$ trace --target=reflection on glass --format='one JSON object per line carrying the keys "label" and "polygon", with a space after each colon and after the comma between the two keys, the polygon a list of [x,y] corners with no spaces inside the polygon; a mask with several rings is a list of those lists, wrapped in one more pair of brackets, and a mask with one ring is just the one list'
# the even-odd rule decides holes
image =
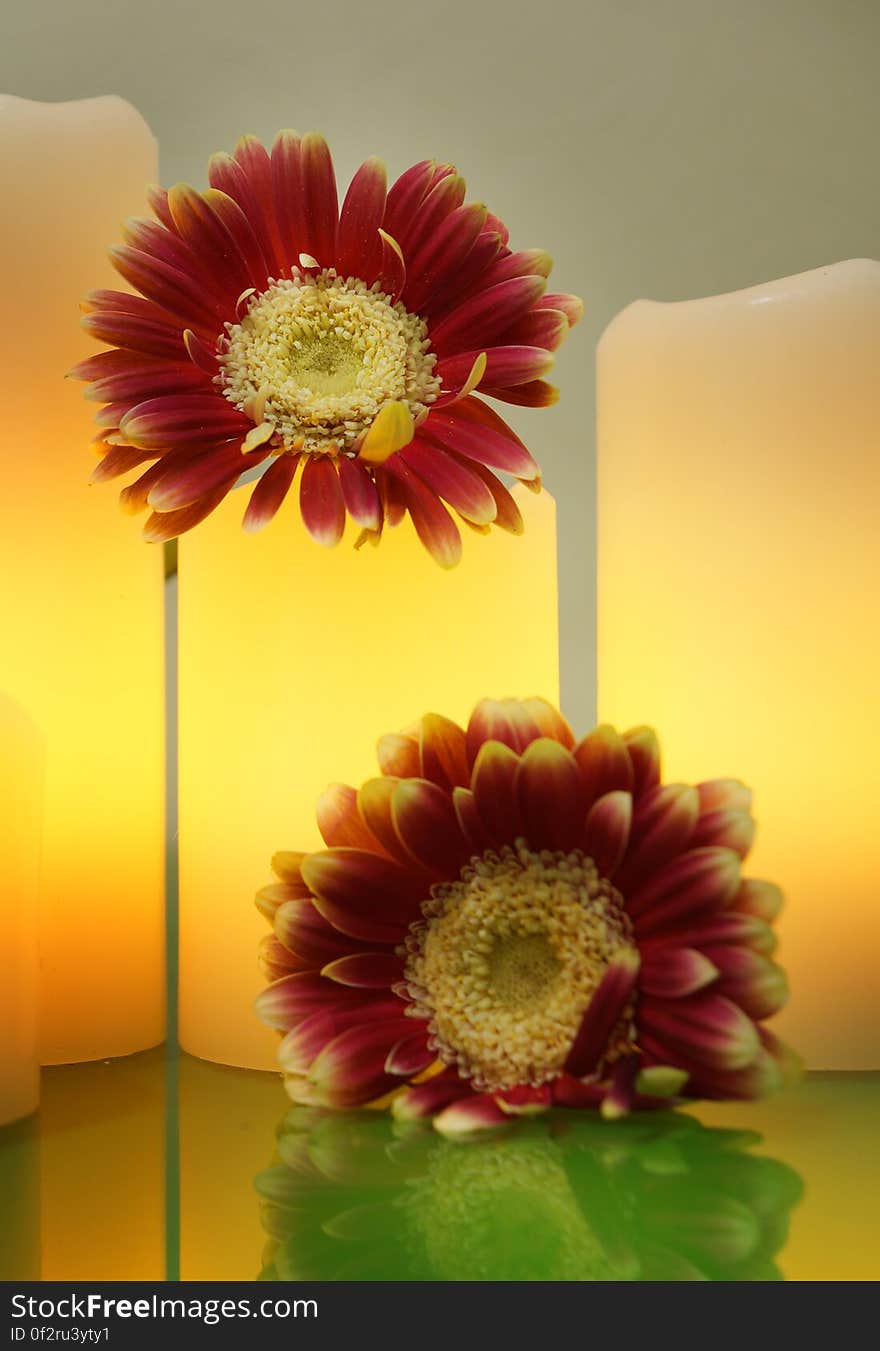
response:
{"label": "reflection on glass", "polygon": [[463,1142],[446,1141],[430,1130],[405,1128],[372,1113],[328,1113],[296,1107],[280,1123],[275,1163],[255,1179],[267,1241],[261,1280],[596,1281],[780,1280],[774,1260],[786,1241],[789,1212],[801,1196],[801,1179],[788,1165],[750,1152],[761,1139],[754,1132],[708,1129],[689,1116],[666,1114],[613,1123],[563,1116],[516,1121],[505,1134]]}
{"label": "reflection on glass", "polygon": [[13,1124],[0,1127],[0,1282],[16,1282],[41,1279],[40,1248],[40,1141],[38,1116],[32,1115]]}

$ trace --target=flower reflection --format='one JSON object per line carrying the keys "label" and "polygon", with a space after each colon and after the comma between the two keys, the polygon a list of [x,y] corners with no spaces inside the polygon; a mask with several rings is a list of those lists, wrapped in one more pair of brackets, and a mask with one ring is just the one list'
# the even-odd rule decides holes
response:
{"label": "flower reflection", "polygon": [[751,1152],[761,1139],[753,1132],[708,1129],[689,1116],[668,1114],[610,1123],[558,1114],[514,1121],[505,1132],[468,1141],[445,1140],[420,1127],[404,1127],[372,1112],[340,1113],[297,1106],[280,1123],[275,1163],[255,1179],[267,1235],[261,1280],[598,1281],[781,1280],[774,1258],[786,1242],[789,1213],[801,1196],[801,1179],[787,1164]]}

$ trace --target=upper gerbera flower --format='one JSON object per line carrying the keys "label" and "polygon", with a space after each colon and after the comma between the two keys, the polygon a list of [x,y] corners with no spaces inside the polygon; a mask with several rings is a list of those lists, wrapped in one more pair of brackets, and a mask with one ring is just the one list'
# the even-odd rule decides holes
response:
{"label": "upper gerbera flower", "polygon": [[378,750],[382,775],[356,789],[337,784],[318,803],[318,822],[329,849],[307,855],[279,853],[272,864],[281,882],[260,891],[257,903],[274,927],[262,953],[271,984],[257,1002],[260,1016],[284,1033],[279,1058],[294,1100],[336,1106],[362,1105],[396,1090],[394,1112],[405,1117],[438,1115],[437,1124],[447,1132],[500,1122],[508,1113],[550,1106],[600,1106],[607,1116],[681,1097],[755,1097],[778,1084],[791,1056],[761,1022],[786,1001],[785,975],[769,956],[776,944],[770,925],[782,902],[777,886],[740,876],[753,834],[749,792],[738,781],[718,780],[691,786],[660,783],[659,746],[651,730],[598,728],[578,743],[559,712],[541,700],[481,702],[466,729],[436,715],[426,715],[415,734],[383,737]]}
{"label": "upper gerbera flower", "polygon": [[465,522],[484,532],[493,523],[518,534],[522,516],[495,470],[539,487],[539,466],[514,432],[474,391],[514,404],[544,406],[557,394],[543,379],[560,344],[583,310],[577,297],[545,294],[551,261],[542,250],[510,251],[506,227],[479,203],[465,203],[465,183],[452,166],[424,160],[408,170],[386,191],[385,167],[375,157],[360,166],[339,211],[331,153],[320,135],[281,132],[269,152],[252,136],[211,160],[207,192],[182,185],[150,194],[157,220],[127,221],[124,245],[110,251],[117,270],[140,294],[97,290],[86,299],[84,327],[113,348],[81,362],[72,373],[90,383],[89,397],[101,403],[96,482],[118,477],[154,460],[121,494],[122,506],[133,512],[154,508],[144,530],[148,540],[167,540],[195,526],[216,507],[244,471],[272,460],[251,494],[243,525],[253,531],[273,519],[301,467],[299,501],[305,526],[322,544],[338,544],[348,515],[373,538],[408,512],[424,544],[444,567],[460,557],[460,533],[444,502]]}

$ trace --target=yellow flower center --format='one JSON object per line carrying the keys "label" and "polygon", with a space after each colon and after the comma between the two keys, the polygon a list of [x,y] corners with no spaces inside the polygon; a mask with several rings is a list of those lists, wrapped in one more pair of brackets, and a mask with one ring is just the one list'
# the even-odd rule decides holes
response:
{"label": "yellow flower center", "polygon": [[[457,881],[435,886],[423,908],[425,918],[413,927],[407,943],[406,979],[416,1015],[429,1019],[430,1033],[439,1057],[480,1089],[497,1090],[523,1085],[540,1086],[560,1074],[588,1005],[614,954],[631,945],[632,928],[618,893],[583,853],[532,852],[522,840],[514,846],[474,858]],[[628,1013],[611,1036],[605,1060],[613,1060],[628,1042]]]}
{"label": "yellow flower center", "polygon": [[433,373],[436,357],[429,349],[426,324],[377,288],[329,269],[278,281],[252,298],[242,321],[229,326],[221,344],[222,387],[226,398],[265,429],[275,448],[349,455],[386,403],[405,402],[415,420],[425,413],[438,394],[441,382]]}

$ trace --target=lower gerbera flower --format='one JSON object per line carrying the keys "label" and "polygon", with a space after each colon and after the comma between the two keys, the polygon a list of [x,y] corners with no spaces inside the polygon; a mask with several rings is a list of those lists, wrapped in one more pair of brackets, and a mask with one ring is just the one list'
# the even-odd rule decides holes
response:
{"label": "lower gerbera flower", "polygon": [[258,530],[275,516],[299,472],[299,502],[305,526],[321,544],[338,544],[349,516],[373,539],[408,512],[425,546],[446,567],[457,562],[462,541],[451,512],[478,530],[522,530],[522,517],[496,470],[540,487],[539,468],[523,442],[477,393],[509,403],[540,406],[553,402],[557,392],[544,380],[555,351],[583,310],[577,297],[546,294],[551,261],[542,250],[510,250],[506,227],[480,203],[465,203],[465,184],[452,165],[423,160],[387,188],[382,162],[370,158],[357,172],[339,209],[333,161],[322,137],[281,132],[269,152],[252,136],[212,159],[205,193],[183,184],[151,194],[156,219],[127,221],[124,245],[110,251],[113,264],[135,292],[96,290],[86,300],[84,327],[111,348],[80,363],[72,373],[90,384],[89,397],[100,403],[97,482],[139,472],[120,494],[126,511],[153,510],[144,529],[148,540],[166,540],[189,530],[210,514],[245,471],[269,463],[250,496],[243,525]]}
{"label": "lower gerbera flower", "polygon": [[385,736],[378,747],[382,775],[356,789],[337,784],[318,803],[318,822],[329,849],[309,854],[278,853],[272,863],[280,882],[260,891],[257,903],[274,927],[263,948],[263,965],[272,982],[257,1001],[261,1018],[284,1033],[279,1059],[294,1101],[348,1108],[393,1094],[393,1112],[401,1118],[430,1117],[447,1133],[496,1124],[512,1113],[539,1111],[551,1105],[600,1108],[606,1117],[684,1097],[752,1098],[779,1085],[792,1057],[762,1022],[786,1002],[786,977],[771,957],[776,942],[771,926],[782,900],[778,887],[740,875],[754,832],[748,789],[734,780],[662,785],[657,739],[646,727],[623,734],[602,726],[577,743],[563,717],[546,702],[481,702],[466,728],[429,714],[413,734]]}

